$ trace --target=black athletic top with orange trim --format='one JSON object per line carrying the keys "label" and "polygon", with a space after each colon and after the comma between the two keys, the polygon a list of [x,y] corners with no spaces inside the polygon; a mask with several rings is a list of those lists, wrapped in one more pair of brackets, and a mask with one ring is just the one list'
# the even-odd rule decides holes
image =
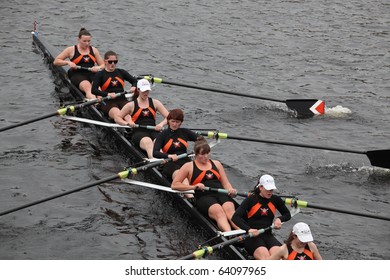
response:
{"label": "black athletic top with orange trim", "polygon": [[134,123],[141,125],[145,125],[154,126],[156,125],[156,110],[154,106],[152,98],[148,97],[148,104],[149,104],[147,108],[141,108],[139,107],[138,100],[134,100],[134,110],[131,116]]}
{"label": "black athletic top with orange trim", "polygon": [[111,92],[119,93],[124,91],[124,81],[128,81],[135,87],[137,84],[137,79],[133,76],[129,74],[126,70],[118,68],[111,72],[105,71],[107,70],[100,71],[96,74],[92,86],[92,94],[100,96],[105,97]]}
{"label": "black athletic top with orange trim", "polygon": [[172,130],[168,128],[168,129],[162,131],[157,137],[155,141],[153,152],[153,156],[156,158],[168,158],[168,154],[176,154],[178,155],[187,153],[188,141],[196,141],[198,134],[186,128],[179,128],[176,130]]}
{"label": "black athletic top with orange trim", "polygon": [[290,244],[285,244],[287,245],[288,253],[288,260],[314,260],[314,256],[310,249],[309,245],[307,243],[306,245],[303,252],[302,253],[298,253],[298,252],[294,250]]}
{"label": "black athletic top with orange trim", "polygon": [[239,227],[244,230],[265,228],[271,226],[278,211],[282,215],[276,218],[280,218],[281,222],[285,222],[291,219],[291,215],[283,200],[278,196],[272,195],[270,199],[267,199],[259,195],[252,195],[244,199],[244,200],[236,211],[231,220]]}
{"label": "black athletic top with orange trim", "polygon": [[74,48],[75,48],[75,52],[73,57],[71,59],[72,62],[79,66],[89,68],[94,66],[97,60],[94,53],[92,46],[89,47],[89,54],[83,55],[80,53],[77,47],[77,45],[75,45]]}
{"label": "black athletic top with orange trim", "polygon": [[[196,161],[193,161],[193,172],[192,176],[190,180],[190,185],[195,185],[199,183],[203,183],[206,186],[212,188],[223,188],[221,181],[220,183],[221,176],[218,169],[215,164],[212,160],[208,160],[210,161],[212,166],[211,169],[206,170],[202,170],[198,168],[197,164],[196,166]],[[213,193],[211,192],[195,191],[195,194],[196,198],[199,198]]]}

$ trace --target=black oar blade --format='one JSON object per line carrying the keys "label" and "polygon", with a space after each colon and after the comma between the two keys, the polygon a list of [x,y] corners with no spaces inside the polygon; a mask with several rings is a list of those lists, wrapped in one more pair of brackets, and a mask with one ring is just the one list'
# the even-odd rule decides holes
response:
{"label": "black oar blade", "polygon": [[325,114],[325,103],[323,100],[313,99],[290,99],[285,101],[287,106],[291,109],[296,111],[298,116],[298,117],[307,118],[312,117],[316,115],[320,115]]}
{"label": "black oar blade", "polygon": [[390,151],[389,149],[387,150],[379,150],[367,151],[366,153],[371,163],[371,165],[384,168],[390,168]]}

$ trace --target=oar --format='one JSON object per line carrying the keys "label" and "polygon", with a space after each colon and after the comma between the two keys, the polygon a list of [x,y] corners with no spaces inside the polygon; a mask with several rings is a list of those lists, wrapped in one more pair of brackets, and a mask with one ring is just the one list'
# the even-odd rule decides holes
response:
{"label": "oar", "polygon": [[[92,73],[92,67],[86,67],[80,66],[76,66],[76,69],[83,70],[91,71]],[[102,69],[100,69],[97,71],[102,71]]]}
{"label": "oar", "polygon": [[[199,259],[202,257],[207,256],[212,254],[215,250],[224,248],[225,247],[245,240],[254,236],[253,232],[249,233],[247,233],[236,237],[217,244],[212,246],[205,246],[184,257],[180,258],[180,260],[184,260]],[[264,232],[273,228],[273,225],[270,226],[266,228],[260,229],[258,231],[259,234],[265,233]]]}
{"label": "oar", "polygon": [[122,179],[122,182],[124,182],[128,184],[135,185],[143,186],[145,187],[163,191],[168,192],[180,194],[193,194],[194,192],[193,190],[183,191],[174,190],[169,187],[155,184],[150,183],[146,182],[139,181],[131,179]]}
{"label": "oar", "polygon": [[271,140],[267,140],[259,138],[252,138],[240,136],[233,136],[229,134],[225,133],[221,133],[216,131],[211,131],[207,132],[197,132],[198,134],[206,136],[211,139],[230,139],[246,141],[259,142],[271,144],[275,144],[308,148],[326,150],[340,152],[360,154],[366,155],[370,159],[371,165],[384,168],[390,168],[390,149],[379,150],[363,151],[354,150],[342,148],[338,148],[322,146],[318,146],[309,144],[302,144],[290,142],[279,141]]}
{"label": "oar", "polygon": [[[193,194],[194,192],[193,190],[183,191],[174,190],[168,187],[160,185],[145,182],[129,179],[123,179],[122,181],[126,183],[131,184],[143,186],[150,188],[151,188],[168,192],[183,194]],[[205,187],[205,191],[217,192],[227,194],[229,193],[228,190],[215,188]],[[236,195],[246,197],[250,195],[252,193],[244,192],[236,192]]]}
{"label": "oar", "polygon": [[[204,189],[205,191],[216,192],[225,194],[229,194],[229,191],[225,189],[213,188],[204,186],[206,187]],[[251,195],[251,193],[249,192],[240,192],[236,191],[235,194],[237,196],[247,197]]]}
{"label": "oar", "polygon": [[[241,229],[236,229],[238,230],[233,230],[224,232],[220,231],[217,231],[217,236],[224,236],[226,237],[235,235],[242,234],[246,233],[246,231]],[[290,210],[291,218],[295,216],[296,214],[300,213],[300,208],[295,204],[297,203],[292,203],[291,208],[292,206],[292,210]]]}
{"label": "oar", "polygon": [[216,89],[194,85],[185,84],[176,82],[168,81],[164,79],[150,76],[137,77],[140,78],[144,78],[149,80],[152,82],[161,83],[178,86],[189,88],[197,89],[214,92],[222,93],[232,95],[245,97],[264,100],[276,102],[285,103],[288,108],[297,112],[298,117],[312,117],[315,115],[320,115],[325,114],[325,102],[321,100],[315,99],[294,99],[282,100],[271,98],[261,97],[259,96],[242,93],[224,90]]}
{"label": "oar", "polygon": [[[131,128],[127,125],[120,125],[115,123],[98,121],[90,119],[72,116],[69,116],[65,115],[60,117],[74,121],[92,124],[100,126],[118,128]],[[155,126],[144,125],[140,125],[136,124],[135,128],[144,128],[146,129],[155,130]],[[212,130],[214,129],[206,128],[188,128],[188,129],[196,131],[203,131],[201,130],[207,131]],[[166,129],[166,127],[163,127],[162,130]]]}
{"label": "oar", "polygon": [[347,214],[377,219],[390,221],[390,217],[386,217],[372,214],[365,213],[364,210],[358,212],[354,211],[347,210],[325,206],[318,205],[304,201],[300,200],[296,200],[292,198],[285,198],[284,200],[286,204],[295,206],[303,208],[312,208],[329,211]]}
{"label": "oar", "polygon": [[[80,122],[97,125],[100,126],[116,128],[131,128],[130,126],[126,125],[118,125],[120,124],[106,122],[93,120],[91,119],[83,118],[72,116],[60,116],[62,117],[69,120]],[[151,130],[155,130],[155,126],[144,125],[140,125],[136,124],[135,127],[136,128],[143,128]]]}
{"label": "oar", "polygon": [[[4,215],[36,205],[45,202],[61,197],[77,192],[87,189],[94,186],[118,179],[123,179],[127,178],[130,174],[135,175],[140,171],[144,171],[150,168],[158,166],[166,163],[172,159],[169,158],[167,159],[163,159],[149,163],[145,165],[134,168],[129,168],[116,174],[99,180],[94,182],[89,183],[74,189],[58,194],[29,203],[6,211],[0,212],[0,216],[4,216]],[[181,156],[184,157],[188,155],[184,154]]]}
{"label": "oar", "polygon": [[[66,115],[67,113],[77,111],[75,110],[80,109],[89,106],[112,99],[111,95],[106,97],[94,99],[86,102],[75,105],[70,105],[60,109],[54,112],[46,114],[45,115],[34,118],[11,125],[1,128],[0,127],[0,132],[25,125],[31,123],[48,118],[59,115],[60,116]],[[127,92],[121,92],[123,93],[117,93],[115,97],[119,97]]]}

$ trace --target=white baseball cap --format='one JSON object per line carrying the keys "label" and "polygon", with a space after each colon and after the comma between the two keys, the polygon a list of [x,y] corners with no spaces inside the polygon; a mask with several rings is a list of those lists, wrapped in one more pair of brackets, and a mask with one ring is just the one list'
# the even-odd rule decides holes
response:
{"label": "white baseball cap", "polygon": [[314,240],[309,227],[306,223],[300,222],[296,224],[295,224],[292,231],[297,236],[300,241],[305,243],[310,242],[311,242]]}
{"label": "white baseball cap", "polygon": [[259,179],[259,181],[258,186],[262,186],[267,190],[272,190],[277,189],[275,185],[274,179],[271,175],[265,174],[267,175],[262,175]]}
{"label": "white baseball cap", "polygon": [[140,79],[137,83],[137,87],[139,91],[143,92],[149,90],[150,92],[151,88],[149,81],[146,79]]}

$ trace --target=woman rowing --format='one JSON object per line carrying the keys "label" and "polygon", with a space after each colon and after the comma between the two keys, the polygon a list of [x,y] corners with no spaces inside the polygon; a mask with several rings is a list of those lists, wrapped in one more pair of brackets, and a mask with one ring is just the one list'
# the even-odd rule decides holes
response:
{"label": "woman rowing", "polygon": [[116,116],[125,105],[129,102],[124,94],[120,97],[116,97],[116,93],[124,92],[125,82],[126,81],[130,82],[132,86],[129,90],[134,93],[137,83],[137,79],[131,75],[124,69],[116,68],[118,61],[118,55],[113,51],[107,51],[104,56],[105,69],[97,73],[92,84],[92,93],[97,96],[104,97],[109,96],[113,98],[113,99],[104,102],[101,107],[102,111],[112,119],[114,120]]}
{"label": "woman rowing", "polygon": [[[235,210],[235,203],[231,196],[235,195],[236,191],[232,186],[228,179],[222,164],[217,160],[210,160],[210,147],[207,141],[203,138],[196,140],[194,147],[195,157],[194,161],[185,163],[179,170],[173,180],[171,187],[176,190],[182,191],[189,190],[195,190],[196,205],[200,212],[214,220],[221,231],[229,231],[233,228],[238,229],[231,219]],[[205,187],[219,188],[228,190],[229,195],[222,193],[205,191]],[[190,184],[185,183],[186,178]]]}
{"label": "woman rowing", "polygon": [[[163,131],[156,137],[153,150],[153,157],[158,158],[172,158],[172,161],[168,162],[164,165],[163,171],[164,175],[171,180],[173,180],[179,169],[183,165],[187,162],[191,161],[189,157],[178,159],[178,155],[187,154],[188,142],[191,141],[196,141],[199,137],[199,135],[189,129],[180,127],[184,119],[184,112],[180,109],[174,109],[169,112],[167,118],[168,124],[168,128]],[[185,179],[187,185],[189,180]]]}
{"label": "woman rowing", "polygon": [[104,62],[97,48],[91,46],[91,33],[84,28],[81,28],[78,36],[78,44],[73,46],[69,46],[56,57],[53,63],[56,66],[61,66],[68,65],[70,68],[68,72],[68,76],[73,84],[86,94],[86,98],[91,99],[97,98],[91,92],[94,75],[97,72],[104,69]]}
{"label": "woman rowing", "polygon": [[317,247],[313,241],[314,241],[310,228],[306,223],[300,222],[295,224],[287,239],[284,244],[272,253],[270,257],[271,260],[280,260],[278,259],[287,260],[322,260],[322,258]]}
{"label": "woman rowing", "polygon": [[[167,123],[167,117],[169,113],[163,104],[159,100],[148,97],[151,90],[149,81],[145,79],[142,79],[137,82],[137,89],[133,96],[133,101],[127,103],[115,117],[115,122],[121,125],[128,125],[134,129],[137,125],[143,126],[134,130],[132,137],[133,143],[138,146],[146,152],[148,158],[153,158],[153,142],[158,134]],[[156,114],[158,111],[164,119],[156,125]],[[154,129],[148,129],[152,127]]]}
{"label": "woman rowing", "polygon": [[[244,200],[233,215],[232,220],[238,227],[248,232],[253,232],[254,237],[245,240],[244,245],[248,253],[256,259],[262,260],[269,259],[272,253],[273,253],[282,245],[272,233],[271,229],[259,234],[258,230],[272,226],[275,229],[280,229],[283,222],[285,222],[291,219],[291,215],[282,198],[273,194],[273,192],[276,188],[274,178],[268,174],[260,177],[259,181],[253,192],[254,194],[244,199]],[[281,215],[276,217],[278,211]]]}

